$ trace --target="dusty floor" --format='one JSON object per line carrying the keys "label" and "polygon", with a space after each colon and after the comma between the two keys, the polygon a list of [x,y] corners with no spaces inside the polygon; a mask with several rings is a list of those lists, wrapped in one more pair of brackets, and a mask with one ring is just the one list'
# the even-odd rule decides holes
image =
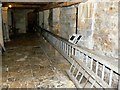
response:
{"label": "dusty floor", "polygon": [[6,52],[4,52],[2,62],[2,70],[3,68],[2,79],[4,88],[73,88],[75,87],[71,80],[69,80],[65,70],[69,68],[69,65],[67,61],[48,43],[41,37],[41,38],[36,35],[32,34],[23,34],[18,36],[10,42],[6,44]]}

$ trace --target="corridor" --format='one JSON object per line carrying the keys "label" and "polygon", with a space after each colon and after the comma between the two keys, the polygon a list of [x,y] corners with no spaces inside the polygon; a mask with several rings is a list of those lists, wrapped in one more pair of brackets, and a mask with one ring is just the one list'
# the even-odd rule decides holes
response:
{"label": "corridor", "polygon": [[119,59],[120,53],[119,54],[120,49],[119,44],[120,38],[118,33],[119,19],[120,4],[119,0],[107,0],[106,2],[103,0],[65,0],[67,1],[56,0],[56,2],[53,0],[44,1],[40,0],[13,0],[1,0],[0,5],[0,61],[1,59],[0,66],[0,72],[2,79],[2,81],[0,77],[0,87],[3,88],[13,89],[14,88],[26,88],[24,89],[31,88],[69,88],[90,88],[94,89],[99,88],[104,88],[102,89],[111,88],[120,89],[120,71],[119,73],[120,65]]}
{"label": "corridor", "polygon": [[15,39],[11,40],[11,42],[6,43],[6,52],[3,53],[2,66],[3,72],[2,70],[3,86],[5,88],[75,88],[75,86],[71,80],[68,77],[65,70],[69,68],[69,64],[65,58],[61,55],[46,41],[41,37],[43,36],[39,36],[36,34],[19,34]]}

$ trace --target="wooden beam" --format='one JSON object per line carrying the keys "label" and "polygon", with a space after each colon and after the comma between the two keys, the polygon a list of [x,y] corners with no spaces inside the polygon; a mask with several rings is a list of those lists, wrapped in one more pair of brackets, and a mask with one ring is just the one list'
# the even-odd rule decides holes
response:
{"label": "wooden beam", "polygon": [[[42,8],[44,6],[42,5],[22,5],[11,4],[9,4],[13,6],[10,8],[22,8],[20,9],[24,8],[28,8],[35,9]],[[8,7],[8,5],[6,5],[3,7]]]}
{"label": "wooden beam", "polygon": [[82,0],[0,0],[2,2],[80,2]]}
{"label": "wooden beam", "polygon": [[[44,10],[52,9],[52,8],[58,8],[58,7],[67,7],[68,6],[74,5],[83,2],[83,0],[79,0],[79,2],[56,2],[56,3],[49,4],[44,7],[43,8],[39,9],[40,11],[43,11]],[[85,1],[85,0],[84,1]],[[86,1],[87,1],[87,0]]]}
{"label": "wooden beam", "polygon": [[[39,2],[37,3],[37,2],[34,2],[32,3],[32,2],[14,2],[14,3],[12,2],[13,3],[3,2],[3,7],[8,7],[9,4],[11,4],[12,5],[12,8],[18,8],[19,9],[19,8],[23,8],[24,9],[24,8],[28,8],[28,9],[37,9],[38,11],[48,10],[53,8],[58,8],[58,7],[67,7],[67,6],[70,6],[75,4],[77,4],[82,2],[86,2],[87,0],[77,0],[77,1],[79,1],[79,2]],[[72,0],[71,0],[72,1]],[[75,1],[76,1],[76,0]]]}
{"label": "wooden beam", "polygon": [[3,3],[3,5],[1,6],[5,7],[9,7],[10,4],[12,7],[12,9],[36,9],[41,8],[46,5],[50,3],[48,2],[40,2],[38,3]]}

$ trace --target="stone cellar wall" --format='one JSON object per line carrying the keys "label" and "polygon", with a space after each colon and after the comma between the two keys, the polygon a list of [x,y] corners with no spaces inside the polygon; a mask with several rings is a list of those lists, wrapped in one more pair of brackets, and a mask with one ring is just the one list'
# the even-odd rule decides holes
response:
{"label": "stone cellar wall", "polygon": [[[90,49],[94,50],[97,53],[99,53],[105,56],[116,58],[118,58],[118,2],[114,2],[110,1],[104,2],[100,1],[102,2],[98,2],[94,3],[90,2],[80,3],[78,6],[78,34],[82,35],[81,41],[77,44],[80,46]],[[75,33],[76,27],[76,9],[74,5],[67,7],[56,8],[49,10],[45,10],[44,13],[44,28],[64,38],[69,39],[70,35],[73,35],[71,34]]]}
{"label": "stone cellar wall", "polygon": [[95,25],[95,29],[93,37],[94,43],[94,48],[92,49],[97,50],[99,50],[99,53],[103,53],[101,54],[111,57],[118,58],[118,2],[101,2],[97,4],[97,10],[95,14],[95,19],[96,17],[95,22],[96,22]]}
{"label": "stone cellar wall", "polygon": [[39,12],[39,26],[43,27],[43,19],[44,21],[43,16],[43,12]]}
{"label": "stone cellar wall", "polygon": [[[118,43],[118,13],[119,5],[117,1],[116,2],[114,1],[109,0],[105,2],[102,0],[101,1],[92,3],[93,2],[89,2],[81,3],[78,5],[78,34],[82,35],[81,41],[77,44],[80,46],[86,48],[91,50],[89,51],[93,51],[97,54],[107,57],[118,59],[118,48],[119,50]],[[50,10],[49,16],[49,20],[48,20],[50,28],[50,31],[64,38],[69,39],[70,35],[73,35],[71,34],[75,33],[76,27],[76,9],[74,5],[69,7],[64,7],[53,9]],[[113,87],[117,87],[118,80],[118,76],[115,72],[113,75],[112,85]],[[110,70],[109,69],[105,69],[105,74],[104,81],[106,81],[106,83],[109,83]],[[98,76],[101,77],[102,73],[102,65],[97,67],[100,69],[99,70],[98,72]],[[96,63],[95,62],[94,67],[96,67]],[[95,71],[95,69],[92,70]]]}
{"label": "stone cellar wall", "polygon": [[43,21],[44,25],[44,29],[49,30],[49,24],[48,20],[49,16],[49,10],[45,10],[44,13],[43,17],[44,19],[44,23]]}
{"label": "stone cellar wall", "polygon": [[[4,47],[3,38],[3,34],[2,27],[0,27],[0,45]],[[2,12],[2,7],[1,9],[2,4],[0,4],[0,12],[1,14]],[[2,16],[0,13],[0,19],[1,20],[2,20]],[[2,21],[0,23],[0,26],[2,26]]]}
{"label": "stone cellar wall", "polygon": [[56,8],[54,9],[53,10],[53,30],[55,34],[60,35],[60,17],[59,19],[60,15],[60,8]]}
{"label": "stone cellar wall", "polygon": [[99,2],[95,3],[87,2],[88,3],[83,3],[79,5],[79,19],[78,26],[79,34],[83,35],[82,40],[79,44],[81,46],[83,46],[89,49],[91,49],[95,51],[97,53],[99,53],[106,56],[111,57],[118,58],[118,2]]}
{"label": "stone cellar wall", "polygon": [[75,33],[76,27],[76,8],[73,6],[69,6],[71,7],[65,7],[61,8],[60,15],[60,36],[64,38],[69,39],[70,35],[73,35],[71,34]]}
{"label": "stone cellar wall", "polygon": [[[15,9],[13,11],[14,20],[15,26],[16,27],[18,28],[18,32],[21,33],[26,33],[28,21],[27,23],[27,15],[28,13],[34,11],[31,9],[28,10],[28,9],[21,10]],[[9,12],[9,16],[7,17],[10,17],[11,16]],[[11,25],[11,23],[8,24]],[[9,22],[10,22],[10,21],[9,20]]]}

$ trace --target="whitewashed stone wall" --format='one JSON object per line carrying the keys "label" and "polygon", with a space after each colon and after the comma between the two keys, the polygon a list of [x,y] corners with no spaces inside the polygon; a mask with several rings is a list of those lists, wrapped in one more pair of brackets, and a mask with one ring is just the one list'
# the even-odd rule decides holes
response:
{"label": "whitewashed stone wall", "polygon": [[[34,11],[31,9],[26,9],[22,10],[18,9],[14,9],[16,10],[13,10],[13,12],[15,23],[16,29],[17,27],[19,29],[19,33],[26,33],[27,25],[27,15],[28,13]],[[9,15],[9,17],[10,17],[10,16]]]}
{"label": "whitewashed stone wall", "polygon": [[78,10],[78,34],[82,35],[81,41],[78,43],[78,45],[91,49],[93,48],[93,44],[94,44],[92,39],[93,33],[94,29],[93,31],[94,28],[92,28],[93,18],[93,12],[94,14],[93,10],[94,10],[92,7],[92,3],[81,3],[80,5],[79,3]]}
{"label": "whitewashed stone wall", "polygon": [[60,8],[56,8],[54,9],[53,10],[53,30],[55,34],[59,35],[60,33]]}
{"label": "whitewashed stone wall", "polygon": [[118,2],[100,2],[102,3],[98,3],[98,7],[96,12],[95,15],[96,18],[95,23],[96,21],[95,26],[95,30],[93,38],[94,40],[94,48],[95,52],[97,49],[99,52],[100,53],[112,57],[118,58]]}
{"label": "whitewashed stone wall", "polygon": [[[82,36],[81,40],[78,44],[78,45],[92,50],[102,55],[115,58],[118,58],[118,2],[106,1],[108,2],[98,1],[93,2],[89,1],[90,2],[81,3],[79,4],[78,9],[78,34],[81,34]],[[49,21],[49,27],[50,31],[64,38],[69,39],[69,36],[75,33],[76,27],[76,9],[73,4],[73,6],[67,7],[63,7],[55,9],[50,10],[50,12],[48,11],[44,11],[44,17],[45,29],[49,28],[48,27],[48,23]],[[49,16],[49,20],[48,21],[48,16]],[[49,13],[50,15],[48,15]]]}
{"label": "whitewashed stone wall", "polygon": [[2,4],[0,2],[0,43],[3,48],[4,46],[3,38],[3,34],[2,23]]}
{"label": "whitewashed stone wall", "polygon": [[39,12],[39,24],[42,28],[43,26],[43,20],[44,20],[43,16],[43,12]]}
{"label": "whitewashed stone wall", "polygon": [[49,16],[48,20],[49,26],[49,30],[53,33],[54,33],[53,28],[53,9],[50,9],[49,12]]}
{"label": "whitewashed stone wall", "polygon": [[76,26],[76,8],[73,6],[69,6],[71,7],[62,7],[60,13],[60,36],[64,38],[69,39],[69,36],[73,34],[74,32],[75,34]]}
{"label": "whitewashed stone wall", "polygon": [[3,34],[4,38],[4,42],[10,41],[9,36],[8,23],[8,7],[2,7],[2,13],[3,25],[3,30],[4,36]]}
{"label": "whitewashed stone wall", "polygon": [[[82,40],[79,44],[79,45],[93,50],[97,53],[110,57],[118,58],[118,2],[96,2],[94,3],[88,2],[84,3],[79,5],[79,14],[78,31],[83,37],[82,36]],[[96,8],[96,9],[94,8],[95,6]]]}
{"label": "whitewashed stone wall", "polygon": [[44,13],[44,29],[49,30],[49,24],[48,20],[49,16],[49,10],[45,10]]}

